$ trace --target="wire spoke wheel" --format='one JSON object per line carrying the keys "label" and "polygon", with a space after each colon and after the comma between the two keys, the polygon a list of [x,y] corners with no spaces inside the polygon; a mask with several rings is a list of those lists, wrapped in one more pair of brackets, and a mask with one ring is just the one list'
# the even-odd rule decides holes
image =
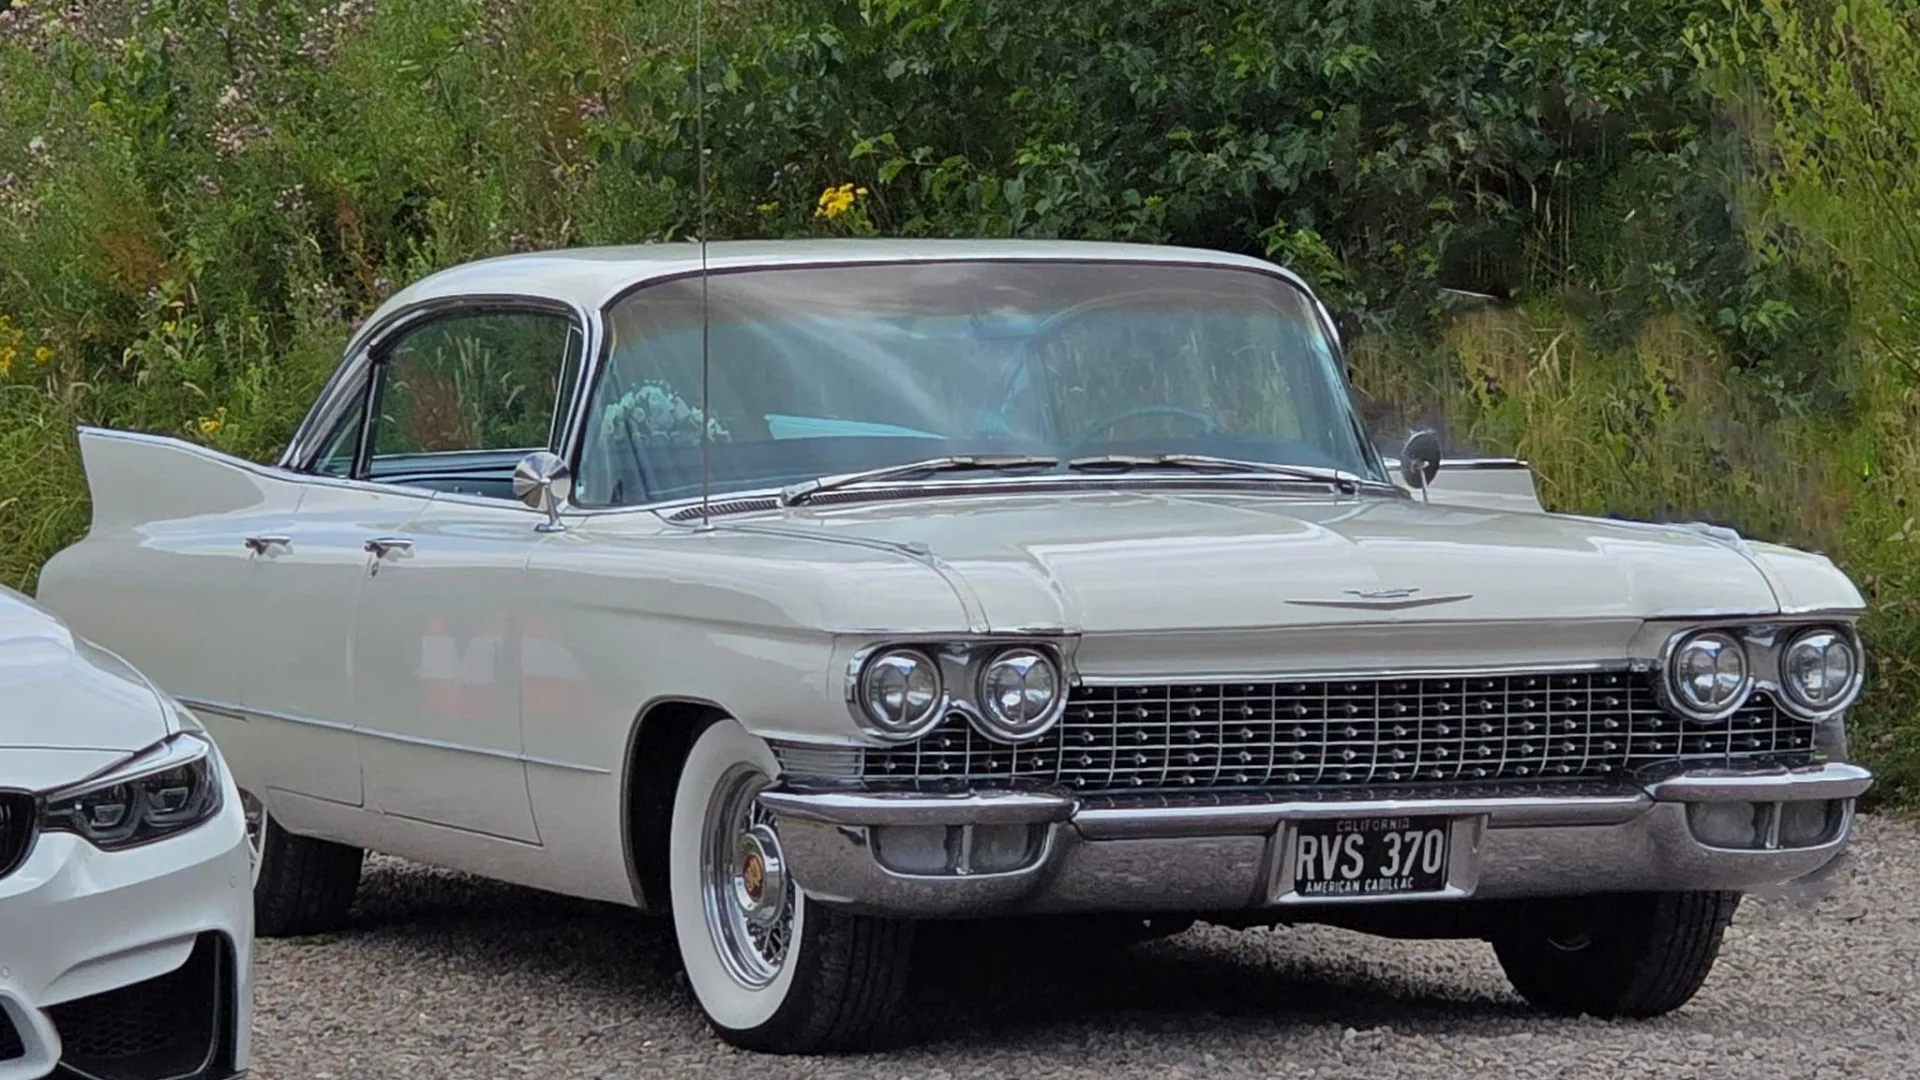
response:
{"label": "wire spoke wheel", "polygon": [[726,971],[743,986],[758,990],[771,984],[780,973],[792,945],[796,892],[787,875],[773,816],[758,805],[757,796],[769,782],[757,769],[743,765],[732,768],[714,789],[706,813],[702,841],[703,908],[708,931]]}

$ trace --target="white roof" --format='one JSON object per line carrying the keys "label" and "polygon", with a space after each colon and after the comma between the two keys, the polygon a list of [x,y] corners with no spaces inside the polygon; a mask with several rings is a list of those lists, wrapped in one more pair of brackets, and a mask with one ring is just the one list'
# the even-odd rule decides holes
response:
{"label": "white roof", "polygon": [[[376,326],[390,313],[423,301],[467,296],[502,295],[535,296],[595,310],[626,289],[649,280],[695,272],[702,268],[701,245],[694,241],[624,246],[568,249],[483,259],[434,273],[391,297],[365,325]],[[864,263],[936,260],[1065,259],[1088,261],[1148,261],[1247,268],[1273,273],[1281,269],[1263,260],[1218,251],[1157,245],[1074,241],[1004,240],[825,239],[821,240],[716,241],[706,245],[706,267],[713,270],[828,263]]]}

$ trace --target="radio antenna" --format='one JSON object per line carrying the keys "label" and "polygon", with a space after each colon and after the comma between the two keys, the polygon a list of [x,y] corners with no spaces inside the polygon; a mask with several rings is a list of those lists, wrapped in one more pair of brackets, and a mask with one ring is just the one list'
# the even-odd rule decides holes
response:
{"label": "radio antenna", "polygon": [[706,81],[704,71],[704,46],[707,0],[695,0],[696,160],[701,297],[701,373],[700,426],[701,512],[702,528],[711,527],[709,510],[710,490],[710,329],[708,244],[709,240],[708,169],[706,138]]}

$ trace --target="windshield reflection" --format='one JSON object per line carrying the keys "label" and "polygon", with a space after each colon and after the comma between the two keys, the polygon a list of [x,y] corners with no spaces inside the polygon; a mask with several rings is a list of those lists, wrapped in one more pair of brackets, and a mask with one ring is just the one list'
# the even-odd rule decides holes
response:
{"label": "windshield reflection", "polygon": [[1030,455],[1068,460],[1096,455],[1206,455],[1383,478],[1360,433],[1330,341],[1307,294],[1284,279],[1250,270],[1149,263],[980,261],[759,270],[715,274],[704,282],[708,319],[702,324],[702,280],[690,277],[648,286],[617,302],[609,313],[611,350],[590,399],[574,501],[595,507],[697,496],[705,476],[711,493],[769,488],[951,455]]}

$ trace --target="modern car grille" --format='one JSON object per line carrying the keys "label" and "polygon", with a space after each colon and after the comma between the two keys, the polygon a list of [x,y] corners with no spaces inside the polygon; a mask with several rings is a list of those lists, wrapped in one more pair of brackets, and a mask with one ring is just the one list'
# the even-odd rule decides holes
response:
{"label": "modern car grille", "polygon": [[1244,683],[1077,687],[1059,726],[1036,742],[1011,748],[989,741],[957,715],[914,744],[866,752],[862,772],[869,781],[1035,783],[1088,791],[1362,786],[1621,779],[1687,766],[1802,764],[1811,761],[1813,728],[1786,715],[1768,698],[1757,694],[1732,719],[1711,725],[1686,722],[1660,708],[1648,675],[1618,671],[1443,678],[1359,679]]}
{"label": "modern car grille", "polygon": [[173,972],[119,989],[53,1006],[47,1011],[63,1042],[62,1065],[78,1074],[103,1080],[143,1080],[150,1077],[197,1077],[214,1074],[231,1004],[227,986],[228,950],[219,934],[201,934],[186,964]]}
{"label": "modern car grille", "polygon": [[36,806],[32,796],[16,793],[0,793],[0,879],[19,868],[32,844],[36,823]]}

